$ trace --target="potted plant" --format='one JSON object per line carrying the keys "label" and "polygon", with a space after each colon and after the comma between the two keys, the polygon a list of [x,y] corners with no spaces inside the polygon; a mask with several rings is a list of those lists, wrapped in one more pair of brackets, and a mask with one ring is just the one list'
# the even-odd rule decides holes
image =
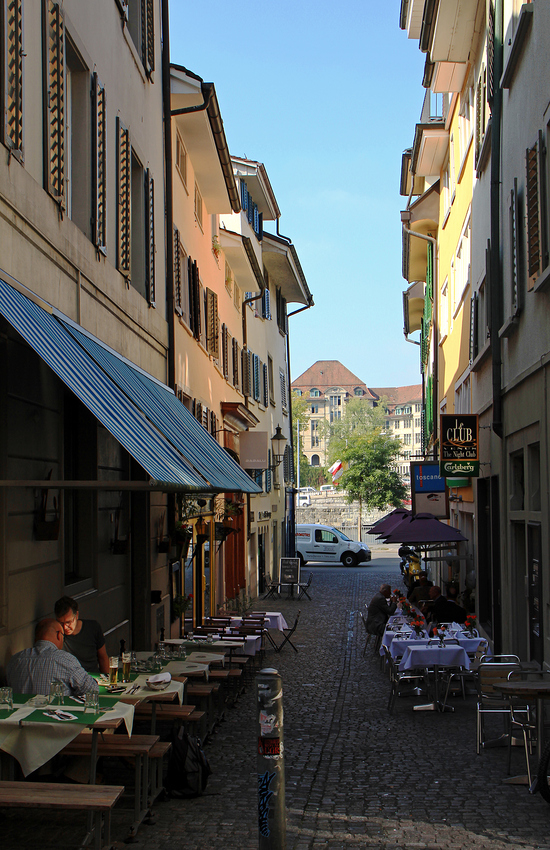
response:
{"label": "potted plant", "polygon": [[188,594],[186,595],[178,595],[173,599],[172,606],[172,622],[181,618],[192,604],[193,598],[193,594]]}
{"label": "potted plant", "polygon": [[220,255],[221,250],[221,246],[219,242],[217,234],[215,234],[212,238],[212,250],[215,256],[216,260],[218,260]]}

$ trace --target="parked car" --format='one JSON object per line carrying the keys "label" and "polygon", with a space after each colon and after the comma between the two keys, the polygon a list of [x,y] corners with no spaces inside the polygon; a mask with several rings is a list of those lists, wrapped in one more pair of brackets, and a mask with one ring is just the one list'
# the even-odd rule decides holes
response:
{"label": "parked car", "polygon": [[305,493],[299,492],[297,495],[297,507],[306,507],[311,506],[311,497],[310,493]]}
{"label": "parked car", "polygon": [[323,493],[336,492],[337,488],[333,485],[327,484],[320,486],[320,492]]}
{"label": "parked car", "polygon": [[295,537],[296,551],[303,567],[308,561],[333,562],[341,561],[345,567],[354,567],[361,563],[371,561],[371,553],[367,544],[353,541],[342,532],[333,527],[319,524],[297,524]]}
{"label": "parked car", "polygon": [[310,486],[299,487],[299,493],[300,495],[305,494],[313,494],[318,493],[316,489]]}

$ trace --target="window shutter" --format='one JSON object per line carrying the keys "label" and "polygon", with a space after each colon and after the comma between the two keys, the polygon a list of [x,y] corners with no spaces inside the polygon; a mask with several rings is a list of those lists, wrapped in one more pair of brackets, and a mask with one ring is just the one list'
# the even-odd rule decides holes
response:
{"label": "window shutter", "polygon": [[221,330],[222,346],[222,368],[223,374],[226,379],[229,379],[229,346],[231,338],[226,325],[224,323]]}
{"label": "window shutter", "polygon": [[198,421],[202,423],[202,403],[197,400],[196,399],[195,406],[195,417]]}
{"label": "window shutter", "polygon": [[262,317],[267,320],[271,320],[272,316],[271,314],[270,293],[269,289],[266,287],[264,290],[262,297]]}
{"label": "window shutter", "polygon": [[46,27],[46,44],[45,48],[46,66],[45,72],[46,90],[45,119],[45,162],[44,173],[46,190],[56,201],[61,209],[65,209],[65,114],[64,110],[65,96],[64,88],[65,76],[64,60],[65,56],[65,34],[64,19],[59,4],[47,0]]}
{"label": "window shutter", "polygon": [[117,117],[117,269],[128,278],[130,277],[131,243],[131,155],[130,132]]}
{"label": "window shutter", "polygon": [[142,59],[145,70],[149,77],[153,71],[155,66],[154,45],[154,0],[141,0],[142,41]]}
{"label": "window shutter", "polygon": [[281,402],[283,411],[287,411],[287,396],[286,381],[286,377],[284,373],[280,370],[280,378],[281,398]]}
{"label": "window shutter", "polygon": [[245,181],[241,179],[240,183],[241,195],[241,205],[243,212],[247,213],[248,203],[248,194],[247,187]]}
{"label": "window shutter", "polygon": [[205,405],[202,410],[202,424],[205,429],[205,430],[209,430],[210,414],[209,410]]}
{"label": "window shutter", "polygon": [[536,144],[526,151],[526,181],[527,247],[528,272],[529,278],[534,279],[539,275],[541,270],[540,253],[541,248],[540,239],[540,210],[539,187],[538,145]]}
{"label": "window shutter", "polygon": [[173,273],[174,277],[173,281],[174,291],[174,308],[176,313],[181,316],[183,312],[182,307],[182,270],[181,261],[180,238],[179,230],[174,225],[173,232]]}
{"label": "window shutter", "polygon": [[510,204],[509,208],[511,265],[510,271],[511,279],[511,313],[512,317],[518,316],[521,311],[521,285],[519,255],[519,233],[518,229],[519,213],[519,207],[517,187],[517,177],[514,180],[514,187],[510,194]]}
{"label": "window shutter", "polygon": [[245,396],[251,396],[251,352],[243,348],[242,355],[242,391]]}
{"label": "window shutter", "polygon": [[265,493],[270,492],[272,488],[272,473],[271,469],[272,461],[272,453],[270,449],[268,449],[268,469],[265,470]]}
{"label": "window shutter", "polygon": [[234,338],[233,341],[232,357],[233,365],[233,384],[235,388],[239,389],[240,384],[239,377],[239,367],[241,359],[240,354],[240,347],[236,338]]}
{"label": "window shutter", "polygon": [[156,291],[155,286],[155,243],[154,220],[154,181],[148,168],[145,173],[145,190],[146,212],[146,283],[149,305],[153,307],[155,306]]}
{"label": "window shutter", "polygon": [[255,401],[260,402],[260,359],[258,355],[252,353],[252,394]]}
{"label": "window shutter", "polygon": [[106,103],[105,88],[99,80],[97,73],[93,73],[92,87],[93,113],[92,167],[93,195],[93,241],[96,248],[106,255],[107,223],[106,211],[107,207],[107,143],[106,120]]}
{"label": "window shutter", "polygon": [[472,295],[470,305],[471,305],[470,320],[469,358],[471,364],[474,361],[478,353],[478,294],[477,292]]}
{"label": "window shutter", "polygon": [[492,108],[494,96],[494,50],[495,28],[495,14],[493,2],[489,2],[487,34],[487,101]]}
{"label": "window shutter", "polygon": [[215,359],[219,359],[220,354],[219,349],[219,327],[218,298],[217,293],[208,288],[206,289],[207,305],[207,335],[206,346],[207,350]]}
{"label": "window shutter", "polygon": [[190,325],[193,335],[196,340],[200,341],[201,322],[200,288],[199,273],[197,263],[189,258],[190,304]]}
{"label": "window shutter", "polygon": [[3,141],[10,150],[12,154],[22,161],[23,157],[23,42],[22,19],[22,0],[7,0],[4,9],[4,44],[5,54],[3,64],[2,74],[4,81],[3,97],[4,117]]}
{"label": "window shutter", "polygon": [[269,391],[268,372],[268,368],[267,364],[263,364],[263,405],[267,408],[269,404]]}

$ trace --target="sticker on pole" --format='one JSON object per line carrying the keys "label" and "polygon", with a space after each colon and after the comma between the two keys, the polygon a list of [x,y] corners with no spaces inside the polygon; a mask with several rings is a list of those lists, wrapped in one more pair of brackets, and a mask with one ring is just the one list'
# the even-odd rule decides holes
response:
{"label": "sticker on pole", "polygon": [[279,756],[281,753],[280,738],[271,738],[259,737],[258,742],[258,754],[265,756]]}

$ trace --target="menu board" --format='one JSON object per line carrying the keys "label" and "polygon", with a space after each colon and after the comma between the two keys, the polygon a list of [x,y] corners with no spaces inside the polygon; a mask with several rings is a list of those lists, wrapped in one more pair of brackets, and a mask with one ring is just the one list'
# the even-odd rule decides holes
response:
{"label": "menu board", "polygon": [[300,560],[299,558],[280,558],[280,584],[296,584],[299,582]]}

